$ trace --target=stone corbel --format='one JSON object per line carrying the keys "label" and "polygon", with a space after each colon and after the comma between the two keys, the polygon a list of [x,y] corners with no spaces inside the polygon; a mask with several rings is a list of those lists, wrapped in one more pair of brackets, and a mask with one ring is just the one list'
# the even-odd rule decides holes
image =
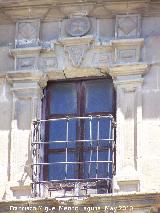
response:
{"label": "stone corbel", "polygon": [[140,148],[141,138],[142,111],[142,97],[141,90],[143,82],[143,76],[148,70],[148,65],[144,63],[132,63],[128,64],[114,65],[110,66],[110,74],[113,78],[117,93],[117,141],[116,139],[117,149],[116,157],[117,167],[116,165],[117,170],[116,175],[114,179],[114,191],[118,191],[127,192],[131,191],[134,192],[139,191],[141,186],[140,178],[139,174],[141,173],[140,168],[140,160],[141,152]]}

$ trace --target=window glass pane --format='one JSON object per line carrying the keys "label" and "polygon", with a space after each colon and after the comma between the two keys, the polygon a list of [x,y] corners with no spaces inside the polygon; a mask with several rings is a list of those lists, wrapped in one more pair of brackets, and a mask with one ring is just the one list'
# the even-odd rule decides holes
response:
{"label": "window glass pane", "polygon": [[113,92],[112,81],[108,79],[109,80],[105,80],[89,81],[85,82],[86,98],[86,104],[85,109],[86,107],[86,113],[97,112],[112,112],[112,98]]}
{"label": "window glass pane", "polygon": [[[57,164],[49,165],[49,180],[60,180],[65,179],[66,164],[58,163]],[[49,154],[48,158],[48,162],[50,163],[59,162],[64,162],[66,161],[66,157],[65,153],[57,153],[53,154]],[[76,166],[76,164],[67,164],[67,173],[66,177],[67,179],[71,179],[75,178]],[[76,157],[75,153],[68,153],[68,162],[74,162],[76,161]]]}
{"label": "window glass pane", "polygon": [[[66,143],[59,141],[66,141],[68,137],[68,141],[72,141],[73,142],[69,142],[67,146],[69,148],[73,148],[75,147],[76,133],[76,120],[68,120],[70,121],[64,120],[59,120],[57,121],[50,121],[49,124],[49,141],[58,141],[60,142],[56,143],[49,144],[49,148],[51,149],[60,148],[64,148],[66,147]],[[67,124],[68,126],[68,132],[67,129]]]}
{"label": "window glass pane", "polygon": [[55,85],[51,88],[50,89],[50,113],[53,114],[69,114],[76,113],[77,109],[77,99],[76,84],[72,83],[74,84],[68,83],[70,84],[66,84],[62,83],[64,84],[59,84]]}

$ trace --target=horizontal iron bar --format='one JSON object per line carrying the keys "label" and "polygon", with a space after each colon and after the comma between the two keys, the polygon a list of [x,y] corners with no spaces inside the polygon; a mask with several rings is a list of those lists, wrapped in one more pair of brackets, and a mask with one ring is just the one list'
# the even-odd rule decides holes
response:
{"label": "horizontal iron bar", "polygon": [[87,182],[103,180],[105,181],[106,180],[112,181],[114,179],[108,178],[87,178],[83,179],[68,179],[56,180],[42,181],[35,181],[31,183],[33,184],[48,183],[58,183],[56,182],[60,183],[71,182],[79,181],[80,183],[81,181],[85,182],[83,181]]}
{"label": "horizontal iron bar", "polygon": [[53,121],[66,120],[81,119],[93,119],[97,118],[95,119],[104,118],[109,118],[113,119],[113,115],[107,115],[105,116],[99,115],[95,116],[91,116],[81,117],[71,117],[67,116],[62,118],[48,119],[37,120],[33,121],[33,123],[38,122],[38,123],[42,122]]}
{"label": "horizontal iron bar", "polygon": [[79,142],[78,143],[86,142],[90,142],[105,141],[110,141],[108,142],[113,141],[115,140],[113,139],[97,139],[99,140],[96,139],[94,140],[77,140],[63,141],[64,140],[60,141],[56,140],[58,141],[51,141],[47,142],[45,141],[41,142],[43,141],[32,142],[32,144],[45,144],[60,143],[72,143],[77,142],[75,143]]}
{"label": "horizontal iron bar", "polygon": [[32,166],[43,165],[47,165],[62,164],[78,164],[93,163],[112,163],[112,161],[85,161],[83,162],[59,162],[45,163],[38,163],[32,164]]}

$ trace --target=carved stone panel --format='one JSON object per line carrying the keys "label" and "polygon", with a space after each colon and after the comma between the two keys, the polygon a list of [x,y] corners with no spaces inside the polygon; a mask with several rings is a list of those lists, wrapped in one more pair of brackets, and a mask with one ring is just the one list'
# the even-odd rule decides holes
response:
{"label": "carved stone panel", "polygon": [[92,63],[94,67],[107,67],[108,67],[108,66],[111,62],[112,60],[112,56],[110,52],[96,52],[93,54]]}
{"label": "carved stone panel", "polygon": [[56,57],[41,57],[40,66],[40,68],[44,69],[48,69],[46,70],[50,69],[54,69],[58,68],[58,64],[57,59]]}
{"label": "carved stone panel", "polygon": [[86,34],[87,34],[87,33],[90,29],[91,28],[91,24],[88,18],[89,17],[82,17],[84,16],[80,17],[79,16],[77,17],[73,17],[67,21],[66,26],[66,32],[70,35],[75,37],[78,36],[82,36]]}
{"label": "carved stone panel", "polygon": [[116,18],[116,25],[115,36],[119,38],[122,37],[139,37],[140,35],[140,15],[134,14],[136,15],[118,15]]}
{"label": "carved stone panel", "polygon": [[37,69],[37,58],[35,57],[28,57],[24,58],[17,58],[16,61],[16,70],[28,70]]}
{"label": "carved stone panel", "polygon": [[16,29],[16,47],[30,47],[37,46],[39,41],[39,33],[40,21],[38,20],[25,20],[17,22]]}
{"label": "carved stone panel", "polygon": [[86,53],[88,49],[89,45],[83,44],[82,45],[78,45],[66,46],[65,49],[68,54],[69,58],[71,62],[72,66],[77,67],[79,67],[81,64]]}
{"label": "carved stone panel", "polygon": [[137,51],[136,48],[134,49],[122,49],[117,51],[117,62],[124,62],[122,63],[127,62],[125,63],[130,62],[134,62],[138,61],[136,59],[137,55]]}

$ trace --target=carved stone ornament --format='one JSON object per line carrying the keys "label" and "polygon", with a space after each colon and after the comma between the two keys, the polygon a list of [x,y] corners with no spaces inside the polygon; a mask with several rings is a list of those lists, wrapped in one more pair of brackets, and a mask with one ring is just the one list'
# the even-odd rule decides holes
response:
{"label": "carved stone ornament", "polygon": [[35,69],[36,67],[36,61],[35,57],[29,57],[27,58],[17,58],[16,63],[16,70],[24,70]]}
{"label": "carved stone ornament", "polygon": [[82,45],[74,45],[65,47],[65,49],[69,56],[69,60],[70,59],[73,66],[75,67],[79,67],[81,64],[83,60],[84,56],[88,49],[89,45],[85,45],[86,44]]}
{"label": "carved stone ornament", "polygon": [[40,67],[44,69],[58,68],[58,64],[57,59],[56,57],[43,57],[42,56],[41,61]]}
{"label": "carved stone ornament", "polygon": [[140,35],[140,15],[136,14],[132,14],[128,15],[117,15],[116,18],[116,32],[115,30],[116,35],[114,36],[119,37],[139,37]]}
{"label": "carved stone ornament", "polygon": [[70,35],[74,37],[78,36],[82,36],[86,34],[87,34],[87,33],[90,29],[91,28],[91,24],[88,18],[86,17],[73,17],[67,21],[66,26],[66,32]]}
{"label": "carved stone ornament", "polygon": [[23,21],[18,21],[16,25],[16,47],[28,47],[37,46],[39,41],[39,33],[40,21],[38,20],[21,20]]}

